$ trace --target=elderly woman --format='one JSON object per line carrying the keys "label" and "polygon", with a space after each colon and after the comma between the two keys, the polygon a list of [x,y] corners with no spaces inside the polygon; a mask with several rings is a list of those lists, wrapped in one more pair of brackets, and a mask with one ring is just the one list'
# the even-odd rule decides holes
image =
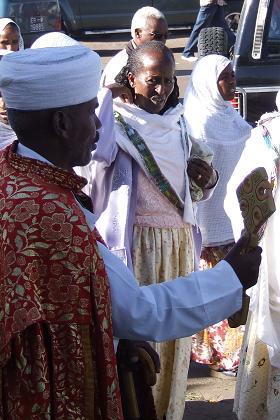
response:
{"label": "elderly woman", "polygon": [[239,161],[228,184],[227,193],[225,201],[225,209],[233,224],[234,232],[236,239],[243,228],[243,222],[236,196],[233,192],[246,175],[256,168],[261,166],[265,168],[273,186],[276,211],[268,221],[261,244],[263,248],[263,258],[258,283],[251,291],[250,317],[247,324],[242,347],[241,362],[238,373],[235,398],[234,409],[239,420],[279,420],[280,410],[280,277],[279,255],[280,243],[280,192],[279,188],[280,176],[280,143],[279,139],[280,121],[280,93],[278,92],[276,99],[277,111],[263,115],[258,123],[257,127],[252,130],[251,136],[247,141]]}
{"label": "elderly woman", "polygon": [[[100,198],[104,197],[103,207],[94,209],[98,213],[102,212],[97,224],[98,228],[112,251],[121,258],[133,269],[137,279],[141,285],[163,282],[169,278],[185,275],[193,270],[195,254],[193,233],[196,224],[195,207],[192,197],[197,197],[198,189],[200,198],[208,197],[218,178],[215,171],[206,161],[191,157],[192,146],[187,136],[182,105],[178,103],[177,94],[173,95],[175,64],[172,52],[160,42],[153,41],[144,44],[133,51],[130,56],[127,65],[118,76],[117,81],[130,87],[134,100],[133,105],[114,100],[116,143],[112,136],[112,144],[100,142],[95,153],[97,164],[93,195],[95,203],[100,203]],[[155,345],[161,360],[161,372],[154,390],[154,396],[158,419],[182,419],[184,410],[187,377],[190,355],[190,338]],[[203,155],[210,153],[207,147]],[[110,195],[105,194],[110,190]]]}
{"label": "elderly woman", "polygon": [[[2,56],[8,53],[13,52],[24,49],[24,45],[19,26],[12,20],[8,18],[0,18],[0,60]],[[16,135],[11,128],[8,122],[7,114],[3,100],[0,92],[0,149],[4,148],[9,144],[16,139]]]}
{"label": "elderly woman", "polygon": [[[228,251],[234,243],[234,237],[230,220],[224,210],[224,201],[228,181],[239,159],[245,144],[251,132],[251,127],[235,110],[229,101],[233,99],[236,86],[235,75],[231,63],[226,57],[212,54],[202,58],[197,63],[192,73],[191,79],[185,94],[184,103],[184,112],[186,119],[188,133],[194,138],[206,142],[214,152],[213,164],[219,173],[219,182],[211,198],[207,201],[198,204],[197,220],[202,233],[202,241],[201,268],[209,268],[215,265]],[[235,374],[239,363],[240,349],[243,335],[241,327],[234,329],[229,328],[227,320],[213,326],[193,337],[192,359],[197,362],[207,364],[212,368],[228,375]]]}

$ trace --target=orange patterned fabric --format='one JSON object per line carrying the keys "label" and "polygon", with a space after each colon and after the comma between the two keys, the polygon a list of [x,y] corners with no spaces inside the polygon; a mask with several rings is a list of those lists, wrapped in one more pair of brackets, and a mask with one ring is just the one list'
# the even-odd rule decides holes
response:
{"label": "orange patterned fabric", "polygon": [[[243,337],[244,327],[240,326],[237,328],[230,328],[227,320],[223,320],[216,324],[215,324],[192,336],[192,352],[191,357],[193,361],[204,364],[207,364],[217,370],[226,371],[235,371],[238,367],[240,360],[240,354]],[[201,252],[200,267],[201,270],[209,269],[213,267],[224,258],[226,254],[230,251],[234,244],[233,242],[229,244],[212,247],[204,247]]]}
{"label": "orange patterned fabric", "polygon": [[103,261],[98,250],[95,233],[90,231],[83,214],[74,197],[85,184],[85,180],[68,172],[35,160],[16,155],[17,142],[0,153],[0,365],[2,372],[2,394],[0,400],[0,419],[85,419],[114,420],[123,418],[122,414],[113,341],[109,284]]}

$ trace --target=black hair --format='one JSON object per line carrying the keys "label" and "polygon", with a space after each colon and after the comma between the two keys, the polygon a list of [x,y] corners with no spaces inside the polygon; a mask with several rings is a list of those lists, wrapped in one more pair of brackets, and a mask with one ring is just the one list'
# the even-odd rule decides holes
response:
{"label": "black hair", "polygon": [[123,85],[127,86],[128,82],[127,77],[128,73],[130,72],[136,75],[143,69],[143,57],[146,53],[151,51],[156,52],[167,54],[171,59],[174,63],[174,57],[170,49],[161,42],[157,41],[147,41],[132,51],[129,55],[127,63],[123,68],[118,74],[115,79],[115,81]]}
{"label": "black hair", "polygon": [[[137,75],[142,71],[143,67],[143,56],[148,52],[158,52],[164,54],[168,57],[175,63],[174,57],[172,52],[166,45],[159,41],[147,41],[132,51],[128,59],[127,63],[117,75],[115,79],[116,82],[128,87],[133,90],[130,85],[128,79],[128,75],[130,72],[135,75]],[[165,112],[169,107],[173,107],[177,105],[179,101],[179,90],[176,77],[174,77],[174,88],[168,99],[164,109]]]}

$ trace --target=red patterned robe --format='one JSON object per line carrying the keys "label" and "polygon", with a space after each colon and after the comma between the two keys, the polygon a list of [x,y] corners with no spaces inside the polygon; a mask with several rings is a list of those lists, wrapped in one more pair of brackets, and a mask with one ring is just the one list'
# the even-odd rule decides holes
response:
{"label": "red patterned robe", "polygon": [[102,259],[98,251],[95,233],[90,231],[82,211],[74,198],[85,184],[85,179],[42,162],[16,155],[17,142],[0,153],[0,349],[0,419],[60,419],[67,420],[88,419],[117,420],[123,418],[122,414],[112,334],[111,305],[108,280]]}

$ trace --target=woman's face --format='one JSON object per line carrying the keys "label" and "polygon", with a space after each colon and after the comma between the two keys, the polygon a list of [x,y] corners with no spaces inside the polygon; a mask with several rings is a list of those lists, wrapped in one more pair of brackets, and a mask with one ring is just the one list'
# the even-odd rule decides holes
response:
{"label": "woman's face", "polygon": [[0,48],[9,50],[14,52],[19,50],[19,46],[20,36],[18,31],[16,27],[14,26],[10,26],[10,25],[5,28],[4,29],[0,35]]}
{"label": "woman's face", "polygon": [[233,99],[234,97],[236,86],[235,72],[234,71],[231,64],[230,64],[221,72],[217,82],[218,89],[221,95],[224,100],[229,101]]}
{"label": "woman's face", "polygon": [[157,51],[149,51],[144,54],[142,58],[143,65],[141,71],[136,75],[129,73],[128,77],[130,84],[134,90],[135,94],[134,103],[141,108],[150,113],[154,113],[155,114],[160,113],[173,89],[174,85],[174,81],[175,63],[171,56]]}

